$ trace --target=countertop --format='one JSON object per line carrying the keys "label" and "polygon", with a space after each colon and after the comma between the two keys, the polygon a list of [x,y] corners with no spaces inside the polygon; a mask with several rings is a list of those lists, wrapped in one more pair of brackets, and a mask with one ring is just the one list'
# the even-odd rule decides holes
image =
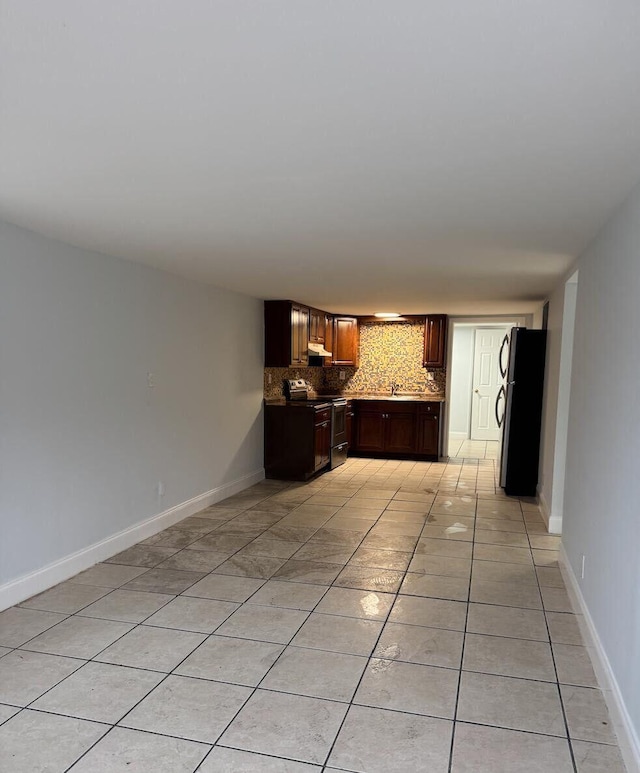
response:
{"label": "countertop", "polygon": [[[388,393],[384,394],[356,393],[354,394],[344,394],[343,397],[353,400],[375,400],[379,401],[386,400],[395,402],[399,401],[410,402],[437,402],[442,403],[446,401],[443,395],[435,395],[420,393],[415,393],[401,394],[392,396]],[[320,397],[324,397],[322,394]]]}
{"label": "countertop", "polygon": [[[326,399],[330,404],[331,398],[340,397],[350,400],[386,401],[395,402],[432,402],[445,403],[445,398],[441,395],[433,395],[421,393],[403,394],[392,396],[388,394],[370,393],[351,393],[320,395],[313,399],[315,404]],[[297,405],[304,406],[309,404],[305,401],[289,401],[282,397],[265,398],[265,404],[272,405]]]}

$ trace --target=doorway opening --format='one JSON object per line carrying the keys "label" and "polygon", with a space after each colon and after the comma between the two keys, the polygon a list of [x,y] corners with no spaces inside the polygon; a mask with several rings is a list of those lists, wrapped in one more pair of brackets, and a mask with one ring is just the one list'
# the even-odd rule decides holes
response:
{"label": "doorway opening", "polygon": [[499,455],[500,435],[495,408],[498,392],[502,383],[500,374],[499,359],[504,338],[514,326],[532,326],[529,316],[498,316],[474,318],[450,318],[448,361],[450,365],[447,381],[447,413],[445,445],[445,456],[472,459],[496,459]]}

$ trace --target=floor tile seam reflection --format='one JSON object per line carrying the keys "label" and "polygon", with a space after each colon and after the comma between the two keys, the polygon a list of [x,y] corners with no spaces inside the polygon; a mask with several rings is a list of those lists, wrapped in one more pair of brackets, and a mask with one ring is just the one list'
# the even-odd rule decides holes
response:
{"label": "floor tile seam reflection", "polygon": [[[4,704],[18,709],[17,713],[0,722],[0,726],[8,721],[22,711],[28,711],[91,722],[110,728],[119,727],[130,729],[139,730],[139,728],[129,725],[123,724],[123,721],[132,710],[166,680],[162,681],[149,690],[132,709],[126,711],[120,719],[113,723],[59,711],[29,706],[22,707],[15,704]],[[571,741],[582,741],[579,737],[571,736],[567,726],[567,734],[557,734],[512,727],[513,725],[485,723],[469,720],[457,720],[451,720],[461,724],[514,730],[534,736],[567,738]],[[412,711],[387,707],[382,710],[402,715],[433,718],[438,719],[452,719],[441,714]],[[324,697],[319,700],[342,705],[351,705],[372,708],[381,708],[377,704],[360,702],[356,700],[345,701]],[[314,697],[275,688],[256,687],[252,692],[273,693],[288,695],[294,697]],[[191,737],[145,729],[142,732],[189,741],[195,740]],[[199,681],[214,681],[184,675],[166,674],[166,677],[176,676],[186,680],[191,679]],[[588,741],[599,746],[606,747],[616,747],[616,743],[608,743],[601,741]],[[246,687],[246,685],[237,685],[232,682],[218,682],[221,684],[235,686]],[[217,745],[217,741],[195,741],[209,745]],[[246,704],[251,696],[249,695],[238,711]],[[378,660],[375,658],[361,657],[368,660]],[[596,693],[598,688],[592,688]],[[218,737],[222,737],[223,731]]]}
{"label": "floor tile seam reflection", "polygon": [[[427,599],[441,601],[450,601],[457,604],[471,604],[491,607],[498,606],[503,609],[508,609],[528,611],[538,611],[542,613],[551,612],[558,614],[577,616],[572,612],[555,612],[551,610],[537,609],[510,604],[479,601],[462,601],[441,596],[409,594],[399,592],[398,597],[412,599]],[[223,625],[236,610],[228,614],[230,615],[211,631],[195,631],[189,628],[181,628],[177,626],[169,626],[157,624],[151,625],[144,620],[134,625],[130,632],[140,627],[187,633],[195,633],[207,636],[214,635],[222,635],[215,632]],[[265,603],[261,604],[248,600],[240,604],[239,608],[246,603],[250,605],[266,609],[271,608],[304,612],[307,611],[311,612],[315,611],[315,607],[310,610]],[[487,632],[469,631],[470,634],[498,638],[504,638],[529,641],[547,641],[523,636],[508,636]],[[29,642],[25,643],[14,648],[7,648],[12,651],[19,650],[34,652],[38,654],[51,654],[61,657],[85,661],[89,659],[68,655],[57,655],[57,653],[42,653],[37,650],[29,650],[26,646]],[[461,630],[442,626],[393,621],[395,624],[421,628],[428,628],[438,630]],[[336,612],[320,612],[327,616],[357,620],[366,619],[355,615]],[[391,593],[388,591],[372,591],[366,588],[348,588],[346,589],[374,593]],[[296,585],[309,585],[313,587],[318,587],[318,583],[297,582]],[[325,586],[328,591],[334,588],[341,588],[345,586],[331,585]],[[563,644],[567,646],[585,646],[563,642],[553,642],[557,644]],[[228,600],[207,597],[202,600],[222,601]],[[109,621],[112,618],[88,618]],[[229,638],[244,638],[239,636],[234,637],[224,634]],[[431,576],[446,577],[448,575],[429,575]],[[79,613],[73,616],[83,617]],[[502,583],[507,587],[510,583]],[[190,598],[203,598],[201,597],[186,597]]]}
{"label": "floor tile seam reflection", "polygon": [[[79,610],[76,614],[81,614],[87,607],[91,605],[92,604],[89,604]],[[104,598],[108,597],[109,593],[110,594],[120,589],[116,588],[114,589],[110,589],[109,592]],[[58,621],[58,623],[54,623],[51,627],[55,627],[59,622],[64,622],[64,620],[60,620],[62,621]],[[353,552],[352,555],[356,552],[358,548],[356,547]],[[73,615],[69,615],[64,619],[67,619]],[[415,555],[415,550],[414,548],[414,553],[411,555]],[[487,563],[488,563],[492,562],[488,560]],[[227,575],[230,576],[236,576],[234,575]],[[427,574],[432,574],[428,572],[427,572]],[[183,591],[183,593],[186,593],[186,591]],[[481,560],[483,559],[479,559],[477,560]],[[508,562],[504,562],[502,563],[506,563]],[[221,574],[223,573],[219,573],[217,574]],[[436,574],[438,573],[433,573]],[[147,619],[146,617],[145,620]],[[144,621],[139,621],[142,622]],[[347,563],[349,563],[348,561]],[[225,576],[227,576],[226,574]],[[549,587],[551,587],[550,585]],[[186,590],[188,590],[187,588]],[[168,601],[167,603],[169,603]],[[149,616],[151,616],[150,614]],[[364,538],[363,539],[364,541]]]}
{"label": "floor tile seam reflection", "polygon": [[[184,656],[180,662],[174,666],[169,673],[166,673],[162,681],[151,690],[149,694],[157,689],[171,677],[189,679],[195,677],[189,677],[174,673],[183,665],[186,660],[205,644],[209,637],[206,637],[200,644]],[[240,705],[231,718],[217,736],[216,741],[220,739],[252,697],[256,693],[258,686],[250,689],[245,699]],[[145,696],[132,707],[126,713],[117,724],[118,727],[126,727],[122,723],[142,702],[148,696]],[[279,660],[285,650],[283,645],[283,649],[267,672],[267,674]],[[165,735],[183,740],[194,740],[178,736],[159,733],[155,733],[158,735]],[[306,617],[298,627],[298,631],[306,621]],[[208,745],[213,747],[215,741]],[[201,680],[204,681],[216,681],[214,680]],[[255,592],[259,591],[258,587]],[[150,732],[146,730],[144,732]],[[88,749],[85,754],[89,751]]]}
{"label": "floor tile seam reflection", "polygon": [[[464,626],[460,659],[460,668],[456,692],[453,716],[453,722],[449,754],[449,772],[452,767],[456,735],[456,723],[458,719],[463,673],[462,669],[464,661],[469,622],[471,591],[471,587],[473,576],[473,564],[472,562],[469,575],[469,586],[467,600],[467,605]],[[472,557],[475,549],[475,528],[472,534],[471,549]],[[476,499],[476,510],[477,508],[477,497]]]}
{"label": "floor tile seam reflection", "polygon": [[[286,650],[287,645],[283,645],[280,653],[254,688],[250,688],[250,692],[226,725],[218,735],[216,741],[221,738],[253,696],[257,693],[259,686],[280,660],[283,654]],[[170,676],[182,676],[175,673],[186,660],[203,647],[210,637],[208,636],[203,642],[185,656],[166,676],[163,682]],[[305,623],[312,611],[303,619],[290,641],[295,637]],[[120,721],[120,723],[132,712],[141,701],[139,701]],[[262,588],[264,584],[255,590],[253,594],[247,599],[243,603],[245,603]],[[326,595],[326,591],[313,608],[314,610],[322,599]],[[214,680],[202,680],[205,681],[216,681]],[[156,690],[159,685],[152,689]],[[226,637],[230,639],[234,637]],[[184,739],[188,741],[192,739]],[[327,586],[327,593],[329,588]]]}
{"label": "floor tile seam reflection", "polygon": [[[323,768],[328,765],[335,746],[344,726],[352,706],[355,705],[353,701],[363,681],[368,668],[365,667],[357,683],[348,707],[335,735],[328,751],[324,759]],[[383,621],[378,635],[369,656],[369,662],[379,643],[389,619],[391,612],[397,601],[400,594],[401,583],[395,592],[393,592],[394,598],[388,609]]]}
{"label": "floor tile seam reflection", "polygon": [[[344,568],[349,565],[353,557],[372,530],[383,518],[384,513],[393,512],[389,507],[391,500],[390,500],[379,515],[367,530],[364,530],[358,542],[353,545],[355,546],[350,546],[349,558],[346,563],[341,562],[337,562],[335,566],[340,566]],[[178,628],[174,627],[148,623],[149,618],[153,616],[158,610],[156,610],[140,620],[133,624],[132,631],[139,627],[142,628],[161,628],[166,631],[175,631],[189,633],[194,633],[188,628]],[[200,646],[203,646],[204,642],[214,635],[219,636],[226,636],[226,638],[236,638],[236,637],[223,634],[218,634],[214,633],[227,621],[229,617],[233,615],[236,610],[230,612],[225,618],[221,620],[218,624],[212,631],[199,632],[205,637],[199,646],[197,646],[193,652],[196,651]],[[324,597],[329,591],[332,587],[340,588],[341,586],[334,580],[331,584],[326,586],[326,589],[322,596],[318,600],[315,605],[311,610],[302,610],[308,615],[302,620],[298,630],[304,625],[309,616],[313,613]],[[44,633],[49,630],[53,627],[75,615],[78,617],[86,617],[81,613],[89,606],[95,602],[90,602],[90,603],[76,611],[73,615],[68,615],[56,623],[52,624],[49,628],[46,628],[39,632],[37,635]],[[485,674],[483,673],[490,673],[492,672],[478,671],[473,671],[470,669],[457,668],[453,668],[442,666],[429,666],[432,668],[438,668],[444,670],[459,671],[460,675],[464,672]],[[256,692],[259,689],[269,692],[276,692],[285,694],[290,695],[299,695],[299,693],[293,692],[291,693],[285,690],[272,689],[264,687],[260,687],[261,681],[254,689],[252,694]],[[174,595],[168,600],[165,603],[160,609],[169,604],[174,600],[182,596],[188,597],[189,588],[187,588],[177,595]],[[326,612],[324,613],[318,613],[337,618],[358,619],[357,617],[353,617],[348,614],[337,614],[333,612]],[[203,573],[202,577],[207,577],[213,575],[217,576],[230,577],[234,577],[239,576],[233,574],[227,575],[222,572],[216,572],[215,569],[207,573]],[[394,605],[391,605],[383,622],[381,626],[380,631],[378,635],[378,642],[384,630],[384,628],[389,619],[389,615],[390,615]],[[410,554],[409,551],[405,551],[411,556],[414,557],[419,554],[417,554],[417,547],[419,538],[422,536],[423,532],[421,530],[420,534],[415,537],[413,549]],[[280,656],[286,650],[287,646],[289,647],[301,649],[316,649],[314,648],[308,648],[302,647],[298,645],[291,644],[292,639],[289,639],[289,644],[284,644]],[[407,574],[420,574],[422,573],[408,572],[408,565],[405,569],[397,570],[390,570],[399,574],[403,578],[407,576]],[[373,659],[385,659],[383,658],[377,658],[374,654],[366,655],[351,655],[354,657],[358,657],[369,662]],[[362,703],[362,702],[355,699],[355,690],[349,705],[361,706],[365,706],[369,704]],[[394,603],[399,598],[397,597],[405,595],[401,593],[402,588],[401,586],[391,593],[395,596]],[[405,711],[397,709],[383,709],[386,711],[394,711],[405,714],[412,715],[414,714],[414,712],[409,711]],[[384,567],[378,567],[371,565],[366,564],[362,568],[375,570],[376,569],[380,569],[383,571],[389,571],[384,569]],[[241,510],[236,517],[240,518],[243,515],[247,516],[247,511],[251,510],[251,506],[244,509],[246,510]],[[501,637],[504,638],[511,638],[524,641],[539,641],[536,639],[522,639],[522,637]],[[449,628],[443,628],[441,629],[437,626],[416,626],[422,628],[435,628],[441,630],[453,630]],[[251,596],[249,598],[243,601],[238,609],[242,608],[242,604],[252,605]],[[267,580],[267,578],[261,577],[256,579],[262,580],[262,584],[259,587],[254,593],[257,593]],[[442,575],[437,574],[437,572],[432,575],[428,572],[424,574],[432,576],[444,577],[448,577],[449,575],[442,574]],[[302,583],[299,582],[295,584],[310,585],[317,585],[317,583],[309,582],[305,582],[303,579]],[[120,588],[110,588],[108,592],[105,597],[112,593],[116,592]],[[267,607],[271,607],[275,605],[271,604],[256,604],[256,606]],[[539,681],[537,680],[532,680],[528,678],[524,677],[507,677],[516,679],[520,678],[529,681]],[[411,660],[407,661],[401,660],[392,661],[393,662],[406,663],[412,664]],[[438,717],[441,716],[437,714],[433,715],[424,715],[417,712],[415,714],[418,716],[434,716]],[[180,664],[173,667],[173,669],[168,675],[173,674],[175,670],[179,668]],[[199,677],[191,677],[184,675],[179,675],[184,678],[202,679]],[[274,524],[286,517],[287,513],[283,513],[279,521],[275,521]],[[290,582],[289,578],[281,578],[281,582]],[[396,625],[401,625],[410,626],[411,624],[400,622]],[[458,603],[467,603],[467,621],[468,619],[468,608],[469,610],[468,602],[455,602]],[[439,598],[437,595],[435,596],[423,596],[426,598]],[[451,496],[451,491],[447,489],[446,494],[447,496]],[[176,552],[180,552],[189,548],[186,545],[185,548],[180,549]],[[230,557],[234,555],[243,548],[238,548]],[[303,546],[309,543],[309,538],[303,542]],[[325,765],[328,760],[331,753],[331,749],[325,761]],[[491,559],[484,559],[487,564],[492,562]],[[540,591],[541,587],[540,582],[540,578],[538,578],[538,586]],[[262,679],[264,680],[271,669],[269,669]],[[339,700],[335,700],[334,702],[342,704],[344,702]],[[338,736],[340,731],[339,730],[334,739],[334,744]],[[203,681],[217,681],[213,679],[211,680],[202,678]],[[370,588],[362,588],[363,591],[370,591]],[[111,618],[94,618],[97,619],[109,620]],[[472,577],[470,573],[469,582],[470,587]],[[485,636],[492,636],[492,634],[478,634]],[[328,652],[332,652],[332,650],[318,650],[321,651]],[[288,609],[291,607],[278,607],[277,608]],[[232,682],[225,682],[225,684],[237,684]],[[237,639],[244,639],[247,637],[242,637],[238,636]],[[366,670],[361,676],[360,682],[358,684],[361,682],[363,677]],[[499,725],[489,725],[487,726],[502,727]],[[529,545],[529,549],[531,550],[531,543],[527,540]],[[110,646],[116,642],[112,642],[111,644],[107,645],[106,649]],[[542,735],[539,733],[533,733],[532,731],[532,735]],[[465,630],[465,638],[467,632],[472,633],[473,632]],[[190,652],[184,658],[189,657],[192,652]],[[327,698],[322,699],[330,701],[333,699]],[[547,683],[551,683],[544,680],[538,680]],[[261,533],[263,533],[268,529],[263,529]],[[229,599],[219,599],[222,601],[226,601]],[[347,714],[344,715],[343,722],[346,718]],[[272,666],[272,667],[276,665],[277,659]],[[374,653],[375,651],[375,647],[371,652]],[[94,657],[98,658],[101,653]],[[437,537],[431,537],[429,538],[437,539]],[[194,580],[193,584],[199,581]],[[514,606],[517,609],[522,607]],[[247,699],[247,701],[250,700],[250,695]],[[483,559],[477,559],[479,561],[483,561]],[[309,563],[314,563],[311,559]],[[347,502],[349,501],[349,497],[347,497]],[[421,596],[417,596],[416,598],[421,598]],[[26,649],[23,644],[22,646],[25,650]],[[128,667],[123,665],[122,667],[124,668]],[[182,738],[182,736],[177,736],[178,738]],[[231,723],[235,720],[232,718]],[[31,639],[27,641],[27,643],[32,640]],[[161,671],[158,673],[166,673]],[[246,701],[242,706],[246,705]],[[346,506],[346,504],[341,506],[342,507]],[[433,504],[430,509],[433,509]],[[127,635],[126,632],[123,636]],[[63,657],[69,657],[67,656],[60,656]],[[233,518],[229,520],[233,521]],[[507,561],[502,563],[508,563]],[[148,592],[154,592],[153,590]],[[105,650],[101,650],[102,653]],[[82,660],[80,657],[78,660]],[[64,677],[61,681],[64,681]],[[55,713],[54,711],[49,713]],[[123,720],[117,720],[120,722]],[[234,748],[233,746],[228,748]],[[276,758],[276,755],[272,755]],[[263,641],[261,640],[255,640],[258,641]],[[165,675],[165,680],[167,677]],[[151,692],[152,690],[156,688],[152,688]],[[238,710],[240,711],[242,707]],[[269,497],[264,498],[268,499]],[[128,589],[124,589],[125,591]],[[426,524],[426,518],[425,521]]]}
{"label": "floor tile seam reflection", "polygon": [[[268,668],[266,672],[255,687],[239,709],[234,716],[226,726],[218,737],[218,739],[222,737],[226,731],[231,725],[238,715],[260,688],[260,686],[264,681],[272,670],[280,660],[286,650],[286,646],[284,646],[281,652],[272,665]],[[377,646],[378,641],[384,627],[384,624],[388,618],[391,610],[391,605],[388,611],[383,623],[382,622],[380,633],[377,638],[374,647]],[[295,637],[305,623],[308,618],[308,616],[301,624],[294,635],[290,641]],[[321,597],[313,609],[315,609],[324,597],[326,593]],[[335,740],[339,734],[340,728],[334,737],[334,744]],[[356,691],[362,679],[362,675],[356,687]],[[325,765],[329,757],[330,751],[325,760]],[[198,648],[203,646],[204,642],[194,651],[195,652]],[[257,593],[259,588],[254,592]],[[248,599],[244,603],[250,600]],[[180,666],[176,666],[177,669]],[[350,703],[345,705],[351,705]],[[341,729],[342,725],[341,723],[340,727]],[[311,612],[309,612],[310,617]],[[355,696],[355,690],[354,693]],[[346,718],[346,712],[345,715]],[[344,717],[343,720],[344,723]]]}

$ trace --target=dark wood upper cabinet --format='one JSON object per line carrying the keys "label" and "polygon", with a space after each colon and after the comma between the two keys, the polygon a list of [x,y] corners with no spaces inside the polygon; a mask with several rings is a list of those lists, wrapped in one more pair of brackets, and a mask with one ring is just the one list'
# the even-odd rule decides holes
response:
{"label": "dark wood upper cabinet", "polygon": [[289,301],[265,301],[264,307],[265,315],[265,367],[304,367],[308,365],[308,354],[310,311],[308,307]]}
{"label": "dark wood upper cabinet", "polygon": [[309,337],[309,341],[314,343],[325,344],[326,336],[326,330],[327,316],[325,312],[312,308],[310,312]]}
{"label": "dark wood upper cabinet", "polygon": [[358,329],[358,321],[356,317],[338,316],[333,317],[331,348],[332,356],[332,364],[335,366],[345,366],[356,367],[358,362],[358,346],[359,342]]}
{"label": "dark wood upper cabinet", "polygon": [[447,315],[430,315],[426,317],[425,327],[424,346],[423,366],[429,368],[444,368],[446,363],[446,349],[447,319]]}
{"label": "dark wood upper cabinet", "polygon": [[295,366],[308,366],[308,361],[309,327],[310,313],[308,308],[296,304],[292,304],[291,341],[291,364]]}

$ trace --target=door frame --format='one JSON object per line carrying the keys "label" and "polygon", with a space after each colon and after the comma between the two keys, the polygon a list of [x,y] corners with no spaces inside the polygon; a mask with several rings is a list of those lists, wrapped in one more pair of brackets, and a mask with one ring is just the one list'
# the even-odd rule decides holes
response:
{"label": "door frame", "polygon": [[[579,271],[575,270],[566,281],[564,291],[561,328],[559,332],[560,338],[560,349],[557,379],[557,401],[551,410],[555,410],[555,426],[551,483],[551,502],[547,501],[540,482],[538,486],[538,495],[543,516],[547,524],[549,533],[561,535],[563,520],[566,464],[569,423],[569,412],[571,392],[571,382],[578,289],[579,283]],[[546,393],[545,395],[545,424],[547,420]],[[547,389],[545,378],[545,394]],[[549,372],[548,365],[545,371]]]}
{"label": "door frame", "polygon": [[448,320],[447,351],[447,366],[445,415],[443,424],[445,433],[442,454],[446,459],[449,455],[449,444],[451,417],[451,412],[447,408],[451,403],[452,366],[453,340],[456,327],[478,328],[523,326],[533,328],[533,315],[529,314],[511,315],[463,316],[449,316]]}

